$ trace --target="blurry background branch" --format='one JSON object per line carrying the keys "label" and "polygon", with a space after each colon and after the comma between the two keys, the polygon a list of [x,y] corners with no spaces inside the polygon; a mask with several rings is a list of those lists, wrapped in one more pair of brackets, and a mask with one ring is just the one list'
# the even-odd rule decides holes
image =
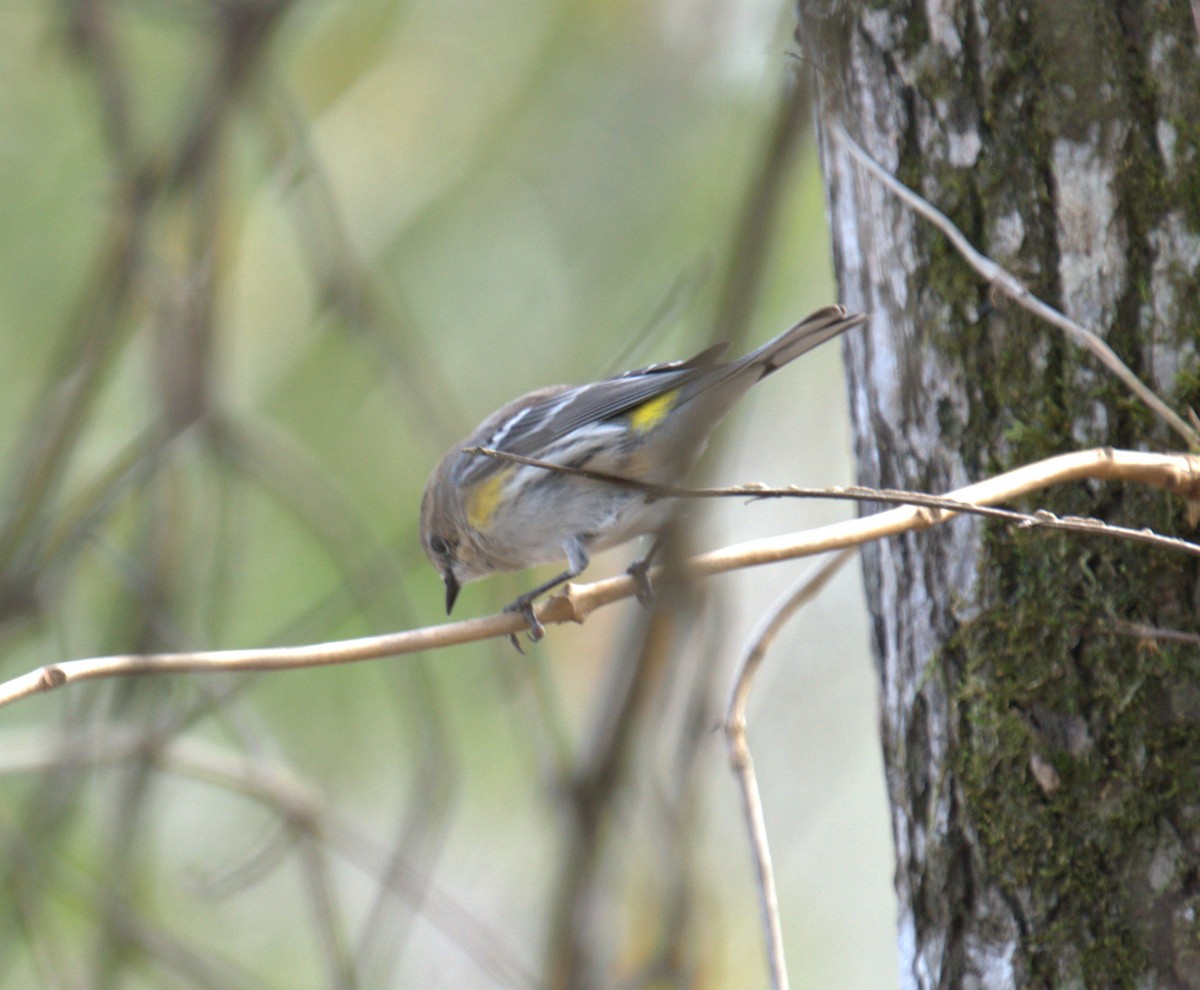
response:
{"label": "blurry background branch", "polygon": [[[787,52],[790,11],[743,0],[610,6],[543,0],[521,6],[255,0],[50,0],[0,9],[0,145],[0,643],[3,680],[55,656],[125,655],[348,639],[437,619],[437,584],[413,537],[421,483],[435,457],[489,409],[540,384],[591,378],[633,337],[640,363],[695,351],[704,336],[761,340],[832,297],[819,182],[808,146],[808,101]],[[724,855],[738,822],[712,729],[743,615],[772,598],[771,589],[732,578],[664,615],[608,610],[517,664],[506,644],[481,644],[454,657],[291,673],[116,680],[63,694],[61,704],[13,708],[6,732],[33,732],[38,758],[21,763],[5,745],[0,986],[155,985],[547,986],[565,972],[608,985],[746,982],[745,945],[757,945],[750,870]],[[856,951],[804,954],[837,985],[877,986],[892,975],[888,845],[874,748],[870,669],[840,662],[866,641],[852,583],[845,581],[830,651],[781,668],[773,694],[786,718],[764,718],[760,734],[782,755],[799,745],[831,748],[809,779],[788,785],[811,813],[831,790],[824,770],[864,783],[838,793],[853,806],[855,856],[825,883],[839,855],[801,856],[821,818],[776,838],[794,897],[822,890],[822,913]],[[846,481],[845,425],[833,351],[745,412],[829,425],[755,447],[734,442],[720,475]],[[722,545],[833,519],[823,510],[760,508],[704,544]],[[500,580],[470,591],[476,612],[512,598]]]}

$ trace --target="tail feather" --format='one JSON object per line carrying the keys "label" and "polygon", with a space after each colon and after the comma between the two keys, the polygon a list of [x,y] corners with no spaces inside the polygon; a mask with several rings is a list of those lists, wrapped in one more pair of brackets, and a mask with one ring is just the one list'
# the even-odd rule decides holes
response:
{"label": "tail feather", "polygon": [[744,367],[753,366],[761,368],[760,379],[847,330],[864,322],[867,317],[861,313],[850,313],[845,307],[838,305],[826,307],[815,312],[793,327],[745,356],[737,364]]}

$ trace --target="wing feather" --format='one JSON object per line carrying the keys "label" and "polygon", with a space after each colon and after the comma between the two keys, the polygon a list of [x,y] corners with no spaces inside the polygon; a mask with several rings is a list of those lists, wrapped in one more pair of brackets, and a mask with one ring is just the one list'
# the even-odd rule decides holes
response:
{"label": "wing feather", "polygon": [[[687,384],[711,372],[715,360],[727,345],[719,343],[685,361],[653,365],[609,379],[580,386],[558,386],[543,390],[531,404],[526,396],[501,409],[485,422],[465,446],[481,445],[505,452],[534,457],[584,425],[616,418],[629,412],[646,402]],[[459,484],[479,481],[506,467],[503,461],[476,455],[465,460],[456,473]]]}

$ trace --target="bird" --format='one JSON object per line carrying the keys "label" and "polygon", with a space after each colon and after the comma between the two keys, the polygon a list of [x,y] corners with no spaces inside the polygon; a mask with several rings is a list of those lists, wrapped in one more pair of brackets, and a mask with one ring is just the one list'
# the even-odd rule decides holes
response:
{"label": "bird", "polygon": [[[672,502],[633,485],[581,476],[486,455],[481,449],[609,475],[652,486],[676,484],[695,465],[716,426],[751,387],[788,363],[867,319],[840,306],[828,306],[815,312],[776,337],[731,363],[719,361],[729,344],[718,343],[685,360],[655,364],[585,385],[553,385],[520,396],[485,418],[471,434],[450,449],[431,473],[421,500],[420,531],[423,550],[444,581],[446,613],[450,614],[464,584],[497,573],[565,560],[566,570],[515,599],[504,611],[521,613],[535,642],[544,632],[532,608],[536,598],[577,577],[589,565],[591,554],[660,530],[669,516]],[[644,582],[647,557],[629,569]]]}

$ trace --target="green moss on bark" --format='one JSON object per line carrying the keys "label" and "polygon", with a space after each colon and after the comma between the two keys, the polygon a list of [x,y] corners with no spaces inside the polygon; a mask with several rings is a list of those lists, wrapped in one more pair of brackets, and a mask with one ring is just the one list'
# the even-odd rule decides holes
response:
{"label": "green moss on bark", "polygon": [[[1128,987],[1150,962],[1150,942],[1130,930],[1129,919],[1138,917],[1146,863],[1139,846],[1182,806],[1200,802],[1196,649],[1140,639],[1120,632],[1120,622],[1133,616],[1166,626],[1186,620],[1183,603],[1196,597],[1196,573],[1191,558],[1129,544],[1063,535],[991,528],[985,537],[979,586],[986,608],[947,643],[942,662],[956,684],[955,772],[987,862],[985,871],[1012,892],[1029,891],[1024,920],[1038,936],[1028,947],[1032,985],[1058,985],[1074,975],[1090,986]],[[1182,529],[1181,512],[1166,495],[1130,488],[1118,494],[1117,517],[1169,531]],[[1099,504],[1081,485],[1054,498],[1059,512],[1112,515],[1117,506]],[[1038,779],[1031,767],[1038,762],[1052,767],[1057,783]],[[1074,960],[1075,973],[1061,972],[1063,960]]]}

